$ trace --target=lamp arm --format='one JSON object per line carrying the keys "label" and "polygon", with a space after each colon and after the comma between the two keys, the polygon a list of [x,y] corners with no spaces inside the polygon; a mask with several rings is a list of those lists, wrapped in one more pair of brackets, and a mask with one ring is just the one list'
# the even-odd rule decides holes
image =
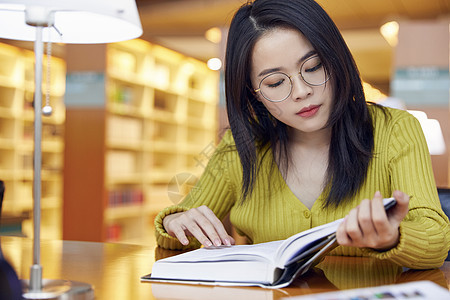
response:
{"label": "lamp arm", "polygon": [[33,189],[33,196],[34,200],[33,209],[33,228],[34,232],[33,243],[33,265],[31,266],[30,277],[30,291],[38,291],[42,289],[42,267],[40,264],[40,233],[41,211],[41,174],[42,154],[41,150],[42,130],[42,118],[41,114],[42,100],[42,81],[43,40],[42,36],[43,30],[43,26],[36,26],[36,39],[34,43],[35,63],[35,81],[34,104],[34,166]]}

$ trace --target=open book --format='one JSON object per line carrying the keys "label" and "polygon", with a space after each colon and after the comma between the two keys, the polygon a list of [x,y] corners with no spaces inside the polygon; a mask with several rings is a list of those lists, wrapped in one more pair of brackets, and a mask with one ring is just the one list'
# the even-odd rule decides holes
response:
{"label": "open book", "polygon": [[[251,245],[242,245],[202,248],[156,261],[153,266],[151,274],[141,277],[141,281],[172,282],[194,284],[240,286],[260,286],[268,288],[279,288],[287,286],[297,277],[304,273],[312,266],[320,262],[323,257],[337,245],[335,233],[343,218],[333,222],[312,228],[294,235],[285,240],[276,241]],[[395,205],[395,198],[385,198],[384,203],[386,210]]]}

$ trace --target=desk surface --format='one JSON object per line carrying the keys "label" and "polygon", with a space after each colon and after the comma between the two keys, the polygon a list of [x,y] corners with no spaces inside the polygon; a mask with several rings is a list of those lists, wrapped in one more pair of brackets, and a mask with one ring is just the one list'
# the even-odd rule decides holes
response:
{"label": "desk surface", "polygon": [[[158,248],[133,245],[68,241],[52,241],[41,241],[41,263],[43,267],[43,278],[48,279],[63,279],[84,282],[93,285],[96,299],[231,299],[235,300],[244,299],[275,299],[312,293],[335,291],[339,289],[360,288],[369,286],[390,284],[421,280],[430,280],[446,288],[450,288],[450,262],[446,261],[442,268],[422,271],[404,269],[386,261],[381,261],[369,258],[339,257],[328,256],[323,262],[300,278],[288,288],[277,290],[267,290],[255,287],[246,288],[193,286],[187,285],[152,283],[140,283],[140,276],[150,273],[152,265],[156,259],[176,254],[176,251],[169,251]],[[25,279],[29,278],[30,267],[32,263],[32,240],[25,238],[2,236],[0,242],[5,256],[16,270],[20,278]]]}

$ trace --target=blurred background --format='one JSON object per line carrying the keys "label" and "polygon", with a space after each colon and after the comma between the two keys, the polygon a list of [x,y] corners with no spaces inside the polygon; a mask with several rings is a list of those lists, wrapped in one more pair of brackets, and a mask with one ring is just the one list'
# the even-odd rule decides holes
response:
{"label": "blurred background", "polygon": [[[140,39],[107,45],[53,45],[51,59],[44,76],[43,90],[54,109],[53,115],[43,119],[43,237],[79,240],[153,244],[153,218],[160,209],[180,201],[200,176],[227,123],[223,95],[223,60],[228,25],[234,13],[245,1],[241,0],[137,0],[138,7],[144,32]],[[340,29],[358,65],[368,100],[410,111],[420,120],[429,146],[437,187],[448,188],[450,184],[448,151],[449,147],[449,111],[450,1],[444,0],[318,0]],[[33,61],[32,44],[0,39],[0,177],[6,184],[2,233],[31,236],[32,177]]]}

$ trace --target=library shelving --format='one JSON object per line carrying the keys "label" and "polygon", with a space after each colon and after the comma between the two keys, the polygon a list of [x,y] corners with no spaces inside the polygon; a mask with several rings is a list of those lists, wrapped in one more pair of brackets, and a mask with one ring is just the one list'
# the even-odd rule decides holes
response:
{"label": "library shelving", "polygon": [[[33,168],[34,102],[34,55],[33,51],[0,42],[0,179],[4,181],[6,190],[3,205],[3,215],[24,215],[32,217],[33,196],[32,192],[33,180]],[[41,237],[57,239],[62,237],[62,209],[64,133],[65,111],[64,98],[65,90],[66,64],[61,58],[51,57],[50,62],[50,88],[47,90],[47,68],[44,66],[42,91],[44,103],[46,98],[46,93],[49,92],[53,112],[51,116],[42,118],[42,197],[41,201],[42,217]],[[22,229],[22,234],[31,237],[33,236],[31,219],[27,219],[24,223]],[[45,55],[43,62],[47,66],[47,59]]]}
{"label": "library shelving", "polygon": [[[153,220],[158,211],[180,200],[192,186],[204,169],[205,159],[204,150],[216,143],[217,129],[218,73],[207,68],[205,63],[152,43],[140,39],[101,46],[68,46],[67,52],[68,72],[67,96],[74,99],[73,104],[67,103],[65,173],[64,238],[69,239],[148,244],[153,243]],[[79,62],[71,71],[70,60],[79,61],[94,53],[102,55],[103,62],[83,62],[87,67],[81,67]],[[77,104],[78,99],[86,99],[98,94],[98,99],[92,99],[93,103]],[[82,85],[86,91],[76,95],[77,90],[68,87]],[[95,80],[85,80],[83,76],[98,78]],[[73,89],[75,94],[69,95]]]}

